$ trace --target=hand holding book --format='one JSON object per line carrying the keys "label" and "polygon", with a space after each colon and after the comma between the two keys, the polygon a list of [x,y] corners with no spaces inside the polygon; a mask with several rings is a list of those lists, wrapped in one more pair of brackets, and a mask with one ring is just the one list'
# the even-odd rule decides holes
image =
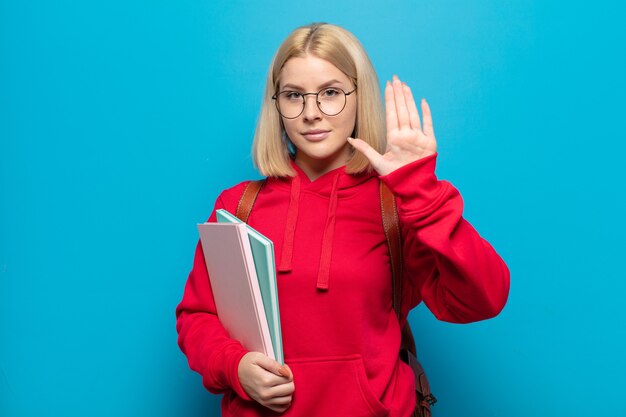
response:
{"label": "hand holding book", "polygon": [[258,352],[250,352],[243,356],[239,364],[238,373],[239,379],[243,388],[250,397],[264,406],[276,412],[282,413],[291,405],[292,397],[295,387],[293,380],[293,375],[288,365],[283,365]]}

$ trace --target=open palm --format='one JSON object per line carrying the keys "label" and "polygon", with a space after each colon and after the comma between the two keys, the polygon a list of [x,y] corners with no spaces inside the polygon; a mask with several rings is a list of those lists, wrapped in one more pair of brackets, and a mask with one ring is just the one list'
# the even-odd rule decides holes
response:
{"label": "open palm", "polygon": [[394,75],[392,82],[387,82],[385,90],[386,119],[387,129],[387,148],[385,153],[381,155],[364,141],[357,138],[349,140],[352,145],[366,156],[376,171],[381,175],[385,175],[407,164],[436,153],[436,141],[433,128],[431,112],[427,102],[423,99],[421,103],[423,118],[423,126],[422,126],[414,98],[408,85],[400,81],[398,77]]}

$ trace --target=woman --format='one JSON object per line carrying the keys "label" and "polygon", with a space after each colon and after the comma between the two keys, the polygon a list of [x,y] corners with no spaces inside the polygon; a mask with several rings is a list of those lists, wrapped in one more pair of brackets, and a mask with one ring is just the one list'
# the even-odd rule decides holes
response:
{"label": "woman", "polygon": [[[255,163],[262,174],[268,177],[257,198],[248,223],[274,242],[285,366],[258,352],[248,352],[239,342],[230,338],[218,320],[200,242],[182,300],[176,310],[180,349],[187,355],[190,367],[202,375],[205,387],[212,393],[224,393],[222,408],[223,416],[264,416],[282,412],[286,416],[410,416],[415,406],[414,377],[410,368],[399,359],[400,331],[410,310],[423,301],[439,320],[464,324],[497,316],[506,302],[509,288],[509,270],[494,250],[462,217],[462,200],[454,186],[435,177],[436,145],[430,110],[425,100],[421,100],[422,124],[410,88],[396,77],[385,86],[386,128],[376,74],[359,41],[346,30],[329,24],[314,24],[296,29],[279,47],[271,66],[253,147]],[[383,181],[396,195],[401,228],[404,265],[401,319],[397,318],[392,306],[391,271],[379,200],[379,181]],[[215,221],[215,209],[223,208],[234,213],[247,181],[221,192],[209,221]]]}

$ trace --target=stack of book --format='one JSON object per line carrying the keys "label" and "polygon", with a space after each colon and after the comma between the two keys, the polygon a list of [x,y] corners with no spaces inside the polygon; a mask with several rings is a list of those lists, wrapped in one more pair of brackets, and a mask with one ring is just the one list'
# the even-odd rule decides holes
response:
{"label": "stack of book", "polygon": [[219,319],[231,337],[239,340],[247,350],[260,352],[282,364],[284,360],[281,334],[273,243],[265,237],[227,211],[220,208],[216,213],[218,222],[198,224],[202,246]]}

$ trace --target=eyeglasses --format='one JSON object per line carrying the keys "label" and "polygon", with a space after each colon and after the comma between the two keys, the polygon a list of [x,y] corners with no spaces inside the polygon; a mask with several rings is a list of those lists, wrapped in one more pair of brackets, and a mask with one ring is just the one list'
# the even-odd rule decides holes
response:
{"label": "eyeglasses", "polygon": [[306,96],[311,95],[316,96],[316,103],[320,111],[328,116],[334,116],[340,113],[345,107],[347,101],[346,97],[356,91],[356,86],[352,91],[346,92],[339,88],[333,87],[322,89],[316,93],[303,93],[295,91],[283,91],[275,94],[272,98],[275,101],[278,112],[285,118],[290,119],[294,119],[298,117],[303,113],[306,103]]}

